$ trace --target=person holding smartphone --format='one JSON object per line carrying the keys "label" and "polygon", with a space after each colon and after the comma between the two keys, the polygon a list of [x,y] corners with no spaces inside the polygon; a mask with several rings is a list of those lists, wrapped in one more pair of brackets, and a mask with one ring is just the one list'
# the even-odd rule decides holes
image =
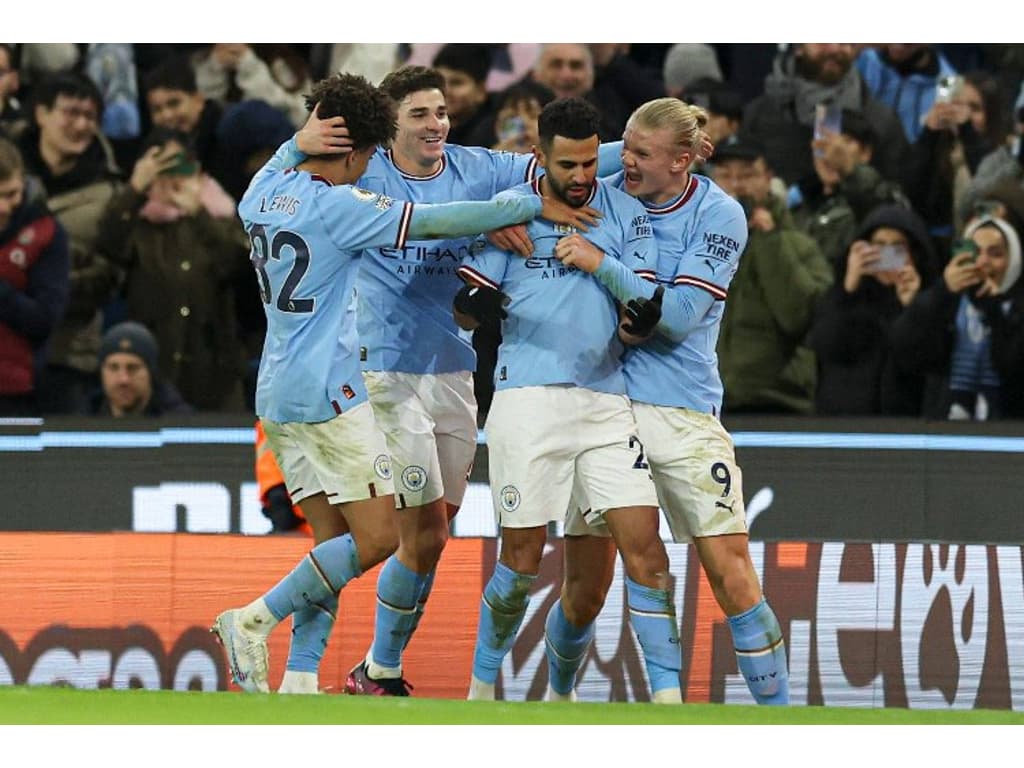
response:
{"label": "person holding smartphone", "polygon": [[881,414],[915,416],[920,414],[924,377],[903,368],[888,342],[891,325],[914,299],[923,285],[927,286],[938,272],[927,231],[919,216],[903,206],[885,205],[873,210],[858,229],[845,251],[834,260],[835,283],[819,304],[809,336],[809,344],[816,354],[818,365],[818,384],[815,401],[817,413],[828,415],[864,415]]}
{"label": "person holding smartphone", "polygon": [[1022,295],[1020,234],[1023,220],[1009,209],[1000,217],[986,215],[970,220],[943,271],[942,278],[918,294],[892,328],[893,351],[903,363],[927,377],[924,407],[924,416],[957,420],[986,420],[1024,417],[1024,299]]}

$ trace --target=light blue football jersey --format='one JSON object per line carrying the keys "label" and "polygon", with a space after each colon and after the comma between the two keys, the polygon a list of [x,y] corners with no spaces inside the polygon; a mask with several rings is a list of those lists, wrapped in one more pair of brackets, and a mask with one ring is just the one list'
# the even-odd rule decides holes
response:
{"label": "light blue football jersey", "polygon": [[252,241],[252,255],[267,318],[267,331],[259,369],[255,404],[257,415],[281,422],[320,422],[331,418],[367,400],[359,364],[354,285],[362,249],[387,244],[403,248],[413,205],[349,185],[332,186],[326,179],[304,172],[267,166],[256,176],[239,204],[239,214]]}
{"label": "light blue football jersey", "polygon": [[[474,241],[473,237],[444,240],[410,241],[400,247],[390,246],[370,250],[364,255],[356,282],[358,298],[357,324],[364,359],[363,369],[427,374],[476,370],[476,357],[469,333],[460,330],[453,321],[451,301],[463,283],[456,273]],[[534,156],[447,144],[438,171],[429,177],[417,177],[404,173],[394,163],[390,150],[378,149],[357,185],[389,196],[420,203],[440,203],[456,200],[489,200],[499,192],[533,179],[537,168]]]}
{"label": "light blue football jersey", "polygon": [[[511,299],[504,322],[495,373],[495,389],[548,385],[573,385],[607,393],[625,393],[621,356],[624,349],[617,336],[618,315],[614,299],[594,277],[574,267],[566,267],[553,255],[556,242],[574,230],[537,218],[526,225],[535,250],[532,257],[524,258],[499,250],[482,238],[478,242],[481,251],[467,255],[459,272],[464,280],[502,289]],[[598,225],[589,228],[584,236],[611,257],[636,270],[657,263],[657,252],[647,214],[639,201],[599,180],[587,205],[604,213]],[[502,195],[539,195],[538,180],[512,189]]]}
{"label": "light blue football jersey", "polygon": [[[705,176],[691,175],[690,183],[680,196],[662,205],[644,204],[654,230],[658,254],[656,271],[646,267],[633,270],[639,275],[663,285],[694,292],[711,299],[709,310],[691,319],[689,332],[680,340],[673,341],[658,333],[644,344],[629,348],[623,361],[628,396],[635,401],[665,406],[682,407],[715,415],[720,415],[723,389],[718,367],[716,346],[729,285],[736,271],[747,240],[747,222],[741,206]],[[624,177],[619,173],[608,182],[621,189]],[[662,303],[666,305],[673,300],[669,288]]]}

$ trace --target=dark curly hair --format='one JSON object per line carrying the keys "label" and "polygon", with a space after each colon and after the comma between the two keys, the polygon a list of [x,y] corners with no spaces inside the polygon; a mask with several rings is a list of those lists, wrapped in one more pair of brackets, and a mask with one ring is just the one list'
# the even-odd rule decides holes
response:
{"label": "dark curly hair", "polygon": [[344,117],[354,148],[358,150],[373,146],[389,144],[394,138],[397,128],[394,106],[386,94],[363,77],[351,74],[335,74],[316,83],[305,99],[307,108],[311,111],[319,104],[318,116],[323,119],[338,116]]}
{"label": "dark curly hair", "polygon": [[572,97],[555,100],[547,104],[542,110],[538,119],[538,134],[541,146],[549,150],[555,136],[576,140],[586,139],[599,134],[600,116],[596,108],[583,98]]}
{"label": "dark curly hair", "polygon": [[406,65],[390,73],[381,81],[380,88],[392,99],[396,102],[401,102],[408,94],[423,90],[436,89],[445,94],[445,77],[437,70],[429,67],[410,65]]}

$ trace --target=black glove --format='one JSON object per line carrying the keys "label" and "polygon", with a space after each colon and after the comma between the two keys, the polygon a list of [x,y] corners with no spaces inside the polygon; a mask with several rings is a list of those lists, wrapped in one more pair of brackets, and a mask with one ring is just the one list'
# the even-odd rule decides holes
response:
{"label": "black glove", "polygon": [[504,320],[508,317],[505,307],[511,302],[510,297],[499,290],[484,286],[474,286],[466,284],[456,295],[453,301],[454,308],[459,312],[474,318],[479,322],[483,323],[490,319]]}
{"label": "black glove", "polygon": [[293,504],[283,483],[268,490],[265,496],[265,505],[262,509],[263,514],[271,521],[273,527],[271,533],[278,533],[290,531],[300,526],[304,521],[294,513]]}
{"label": "black glove", "polygon": [[661,309],[664,287],[659,285],[650,299],[642,298],[628,300],[625,310],[627,321],[622,324],[622,329],[627,333],[634,336],[645,337],[650,335],[660,320],[662,315]]}

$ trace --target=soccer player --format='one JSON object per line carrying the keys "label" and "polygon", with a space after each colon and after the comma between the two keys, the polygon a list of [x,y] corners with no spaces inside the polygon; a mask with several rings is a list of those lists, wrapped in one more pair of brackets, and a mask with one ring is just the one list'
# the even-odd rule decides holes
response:
{"label": "soccer player", "polygon": [[[572,228],[534,223],[527,228],[535,253],[525,260],[487,244],[467,258],[459,272],[468,282],[453,301],[457,321],[468,330],[491,315],[504,318],[496,372],[496,391],[486,426],[491,492],[501,531],[501,554],[482,597],[469,699],[493,699],[501,661],[512,645],[529,602],[529,590],[538,576],[549,521],[564,519],[576,483],[584,487],[622,551],[634,613],[630,616],[640,640],[656,701],[680,701],[678,634],[669,588],[668,557],[658,534],[656,496],[625,393],[621,362],[622,346],[615,338],[619,317],[612,297],[595,278],[559,262],[556,251]],[[584,99],[572,98],[550,102],[540,114],[538,160],[546,175],[503,194],[509,198],[552,194],[575,206],[591,205],[605,215],[587,236],[612,260],[628,260],[627,272],[657,259],[647,214],[636,200],[596,179],[599,115]]]}
{"label": "soccer player", "polygon": [[370,407],[359,366],[354,285],[360,251],[389,244],[402,249],[408,238],[453,237],[527,220],[541,213],[569,222],[579,220],[564,204],[548,200],[509,200],[419,206],[355,187],[377,145],[395,137],[394,108],[389,98],[362,77],[338,74],[318,83],[306,103],[322,117],[343,116],[352,143],[350,152],[308,158],[291,168],[288,161],[298,156],[294,138],[285,143],[255,176],[238,208],[252,242],[252,256],[268,325],[257,385],[256,408],[291,495],[313,528],[317,546],[274,588],[244,607],[221,612],[212,628],[226,648],[232,676],[245,691],[269,691],[266,636],[279,621],[298,610],[335,613],[338,593],[348,581],[393,553],[398,539],[390,458]]}
{"label": "soccer player", "polygon": [[[625,359],[625,380],[642,441],[675,542],[693,542],[718,604],[726,614],[740,670],[755,700],[761,704],[788,704],[788,670],[784,640],[777,618],[765,599],[750,557],[740,474],[731,438],[718,421],[723,393],[715,347],[728,288],[747,240],[746,218],[740,206],[707,178],[690,173],[707,112],[670,97],[647,102],[632,113],[624,133],[623,171],[609,181],[644,203],[658,246],[658,263],[634,269],[606,254],[576,247],[577,234],[560,244],[561,263],[593,274],[619,301],[653,298],[655,291],[662,291],[662,312],[651,340],[630,348]],[[609,588],[599,576],[613,564],[614,552],[606,547],[603,569],[600,544],[594,544],[591,563],[566,577],[568,599],[563,591],[562,603],[592,599],[592,591]],[[549,671],[564,685],[575,678],[575,670],[549,653]],[[577,509],[567,523],[566,534],[588,532]],[[598,503],[591,497],[581,502],[581,510]]]}
{"label": "soccer player", "polygon": [[[449,532],[449,522],[462,503],[476,449],[477,409],[472,382],[477,358],[468,334],[462,334],[452,319],[451,301],[462,283],[455,272],[474,239],[470,237],[436,241],[408,241],[402,249],[389,246],[366,252],[357,281],[359,330],[364,376],[376,417],[387,438],[393,464],[400,546],[379,571],[374,639],[366,657],[350,672],[344,690],[354,694],[407,695],[402,673],[402,653],[421,618]],[[452,199],[487,200],[499,192],[534,178],[534,157],[445,144],[450,127],[442,73],[430,68],[406,65],[385,77],[379,87],[397,103],[397,135],[389,147],[378,148],[359,184],[365,188],[418,202],[439,202]]]}
{"label": "soccer player", "polygon": [[[402,675],[402,655],[422,615],[448,535],[450,521],[461,505],[476,449],[477,421],[472,376],[477,364],[473,345],[452,320],[451,302],[462,282],[455,272],[474,239],[462,238],[428,242],[410,240],[401,248],[392,244],[364,252],[356,284],[360,354],[370,402],[392,457],[400,544],[378,574],[374,640],[365,658],[349,673],[344,690],[352,694],[407,695],[409,688]],[[397,133],[390,145],[376,150],[358,184],[362,188],[415,202],[441,202],[454,199],[483,200],[535,177],[535,157],[446,144],[449,126],[442,74],[435,69],[408,65],[389,74],[380,85],[397,106]],[[291,690],[295,671],[314,673],[330,626],[330,614],[309,612],[295,615],[296,628],[282,689]],[[299,135],[299,149],[320,147],[320,130]],[[621,168],[620,152],[615,146],[604,149],[603,156],[613,169]],[[307,615],[320,629],[308,632],[303,623]]]}

